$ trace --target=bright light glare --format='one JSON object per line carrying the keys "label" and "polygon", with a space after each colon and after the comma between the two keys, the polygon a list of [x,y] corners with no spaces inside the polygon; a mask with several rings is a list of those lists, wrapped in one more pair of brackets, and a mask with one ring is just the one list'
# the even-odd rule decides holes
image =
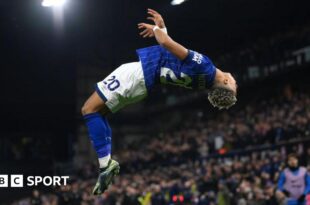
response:
{"label": "bright light glare", "polygon": [[67,0],[43,0],[42,5],[44,7],[59,7],[64,5],[66,1]]}
{"label": "bright light glare", "polygon": [[178,5],[179,5],[185,2],[185,0],[172,0],[171,5],[175,5],[173,6]]}

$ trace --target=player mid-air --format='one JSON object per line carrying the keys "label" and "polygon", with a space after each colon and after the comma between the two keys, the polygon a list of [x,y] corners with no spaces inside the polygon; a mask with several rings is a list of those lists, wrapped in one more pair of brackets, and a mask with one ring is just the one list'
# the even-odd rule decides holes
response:
{"label": "player mid-air", "polygon": [[112,132],[105,115],[110,112],[114,113],[127,105],[140,101],[148,95],[153,87],[157,84],[168,84],[180,86],[190,89],[197,90],[206,90],[208,93],[208,98],[211,104],[219,109],[228,108],[236,103],[237,83],[230,73],[226,73],[215,67],[208,57],[197,52],[188,49],[173,40],[167,33],[164,21],[160,14],[152,9],[148,9],[149,20],[153,21],[155,25],[143,23],[138,24],[138,28],[143,30],[140,35],[144,37],[155,37],[159,45],[136,50],[139,58],[139,62],[128,63],[120,66],[102,81],[96,84],[96,90],[85,103],[82,109],[82,113],[86,122],[90,138],[98,156],[100,169],[98,180],[93,190],[93,194],[98,195],[102,194],[108,187],[112,181],[113,177],[119,173],[120,166],[116,161],[111,159],[111,146]]}

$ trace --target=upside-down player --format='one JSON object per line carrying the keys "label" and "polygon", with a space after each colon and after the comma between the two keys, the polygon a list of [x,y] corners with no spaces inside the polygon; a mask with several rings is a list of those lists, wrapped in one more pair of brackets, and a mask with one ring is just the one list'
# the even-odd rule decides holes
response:
{"label": "upside-down player", "polygon": [[122,65],[114,71],[102,81],[96,84],[96,90],[85,103],[82,109],[82,113],[86,122],[91,140],[99,158],[99,177],[92,194],[98,195],[104,192],[108,187],[115,175],[119,173],[119,163],[111,159],[111,144],[112,132],[105,115],[110,112],[114,113],[129,104],[137,102],[145,98],[156,84],[171,84],[195,90],[207,90],[209,100],[212,105],[221,109],[228,108],[236,103],[237,84],[235,80],[230,73],[226,73],[216,68],[208,57],[197,52],[187,49],[173,40],[168,34],[163,19],[159,13],[151,9],[148,9],[149,19],[153,21],[155,25],[143,23],[138,24],[138,28],[144,30],[139,34],[144,37],[155,37],[159,45],[151,47],[143,48],[136,51],[139,58],[139,62],[128,63]]}

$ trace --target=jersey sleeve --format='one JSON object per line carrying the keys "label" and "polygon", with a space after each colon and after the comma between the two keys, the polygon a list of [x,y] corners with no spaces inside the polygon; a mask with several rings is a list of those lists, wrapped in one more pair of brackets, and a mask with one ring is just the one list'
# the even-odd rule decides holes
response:
{"label": "jersey sleeve", "polygon": [[306,187],[304,193],[306,195],[310,193],[310,176],[308,172],[307,172],[305,176]]}
{"label": "jersey sleeve", "polygon": [[211,60],[208,57],[201,54],[195,51],[189,50],[188,51],[188,55],[183,61],[184,64],[190,68],[194,69],[193,70],[193,72],[197,72],[197,74],[202,73],[209,73],[214,71],[215,67]]}
{"label": "jersey sleeve", "polygon": [[277,187],[279,191],[284,191],[285,176],[284,171],[283,170],[280,174],[278,181]]}

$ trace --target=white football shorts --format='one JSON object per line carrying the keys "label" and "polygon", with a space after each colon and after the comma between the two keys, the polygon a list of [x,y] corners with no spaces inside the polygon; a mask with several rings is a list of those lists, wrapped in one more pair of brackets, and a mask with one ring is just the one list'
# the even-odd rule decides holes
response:
{"label": "white football shorts", "polygon": [[143,99],[147,96],[147,89],[145,83],[143,71],[141,62],[135,62],[131,63],[123,64],[115,70],[102,81],[98,82],[96,85],[96,91],[105,102],[105,103],[112,113],[116,112],[127,105],[137,102]]}

